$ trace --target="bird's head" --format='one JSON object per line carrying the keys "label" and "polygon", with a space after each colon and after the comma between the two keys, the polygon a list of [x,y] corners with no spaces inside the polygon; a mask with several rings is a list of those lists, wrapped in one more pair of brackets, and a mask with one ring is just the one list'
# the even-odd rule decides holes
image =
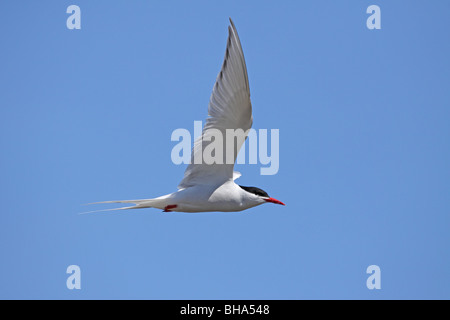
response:
{"label": "bird's head", "polygon": [[283,205],[285,205],[284,203],[276,199],[271,197],[263,190],[259,188],[255,187],[248,187],[239,185],[239,187],[240,187],[248,193],[250,194],[249,196],[253,198],[255,198],[253,199],[261,204],[267,202]]}

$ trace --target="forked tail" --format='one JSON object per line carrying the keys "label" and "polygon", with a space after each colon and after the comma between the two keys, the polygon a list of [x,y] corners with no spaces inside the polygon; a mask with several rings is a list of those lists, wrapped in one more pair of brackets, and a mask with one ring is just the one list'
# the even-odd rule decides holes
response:
{"label": "forked tail", "polygon": [[130,206],[117,208],[106,209],[96,210],[85,212],[80,213],[80,214],[84,214],[97,212],[101,212],[132,209],[151,208],[160,208],[160,209],[165,207],[165,199],[162,197],[159,198],[152,199],[130,200],[126,200],[106,201],[90,203],[86,205],[97,204],[123,203],[134,204],[134,206]]}

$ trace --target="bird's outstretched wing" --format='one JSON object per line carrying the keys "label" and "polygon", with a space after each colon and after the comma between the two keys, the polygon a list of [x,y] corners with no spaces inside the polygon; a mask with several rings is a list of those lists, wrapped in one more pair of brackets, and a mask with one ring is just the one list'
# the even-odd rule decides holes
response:
{"label": "bird's outstretched wing", "polygon": [[[180,189],[200,184],[220,184],[233,178],[234,162],[252,124],[252,111],[248,78],[244,56],[241,45],[234,23],[230,20],[229,32],[225,56],[221,70],[216,80],[210,99],[208,111],[209,116],[203,129],[202,134],[195,142],[191,158],[191,163],[186,169],[183,180],[178,184]],[[238,135],[237,139],[233,133]]]}

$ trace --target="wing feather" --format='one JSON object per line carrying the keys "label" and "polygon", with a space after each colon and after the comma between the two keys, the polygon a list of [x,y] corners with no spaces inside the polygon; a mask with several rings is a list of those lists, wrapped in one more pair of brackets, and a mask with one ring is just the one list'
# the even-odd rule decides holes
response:
{"label": "wing feather", "polygon": [[[230,18],[230,25],[228,28],[228,37],[224,60],[221,70],[218,75],[210,98],[207,119],[201,135],[195,142],[191,157],[191,163],[187,168],[183,179],[178,186],[180,189],[199,184],[220,184],[228,180],[233,180],[233,173],[234,163],[238,153],[245,139],[237,139],[234,144],[233,154],[229,155],[228,159],[233,159],[233,163],[227,163],[226,150],[227,141],[226,129],[242,129],[246,138],[248,131],[252,125],[252,108],[250,98],[250,93],[247,70],[243,52],[239,37],[234,24]],[[208,165],[204,160],[200,163],[195,163],[195,159],[203,159],[204,150],[210,144],[214,142],[214,132],[221,132],[223,140],[222,149],[222,160]]]}

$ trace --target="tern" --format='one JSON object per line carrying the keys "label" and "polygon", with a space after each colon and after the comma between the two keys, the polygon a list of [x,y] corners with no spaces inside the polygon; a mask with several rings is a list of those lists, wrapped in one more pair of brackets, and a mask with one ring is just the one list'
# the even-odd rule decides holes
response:
{"label": "tern", "polygon": [[[253,122],[249,85],[246,65],[243,52],[238,34],[231,17],[228,29],[228,37],[225,55],[221,70],[218,75],[210,98],[208,110],[208,117],[200,137],[195,141],[190,162],[176,192],[156,198],[150,199],[112,201],[95,202],[99,203],[117,203],[134,204],[129,206],[99,211],[151,208],[157,208],[167,212],[232,212],[245,210],[266,203],[286,205],[280,201],[270,196],[260,188],[237,185],[234,181],[242,175],[234,170],[234,164],[237,154],[246,138]],[[244,137],[235,143],[231,151],[222,146],[223,161],[216,161],[212,163],[195,161],[202,158],[203,153],[209,144],[213,142],[212,136],[217,133],[223,133],[223,145],[226,145],[226,131],[231,129],[244,131]],[[233,161],[226,161],[228,156]],[[236,137],[232,137],[234,143]]]}

